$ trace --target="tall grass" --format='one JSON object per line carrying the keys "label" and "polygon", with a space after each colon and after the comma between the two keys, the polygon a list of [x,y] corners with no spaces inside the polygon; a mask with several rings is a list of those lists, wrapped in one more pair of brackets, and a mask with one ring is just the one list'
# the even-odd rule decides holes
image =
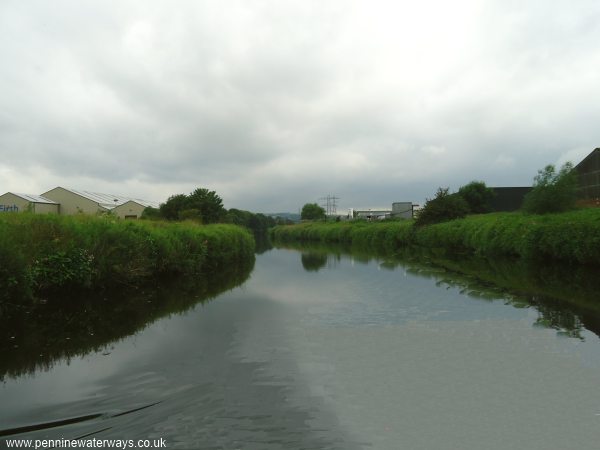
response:
{"label": "tall grass", "polygon": [[498,213],[474,216],[459,220],[442,223],[420,229],[415,235],[415,243],[420,246],[431,248],[440,248],[452,251],[464,251],[481,255],[491,256],[498,255],[540,259],[546,258],[574,263],[600,265],[600,209],[584,209],[559,214],[529,215],[518,213]]}
{"label": "tall grass", "polygon": [[600,209],[591,208],[557,214],[533,215],[518,213],[503,213],[483,214],[422,227],[414,227],[412,221],[383,222],[305,223],[297,225],[275,227],[271,233],[275,242],[313,241],[318,242],[336,242],[368,247],[378,250],[394,251],[407,247],[421,247],[445,253],[468,253],[490,257],[497,256],[509,256],[533,259],[550,259],[579,264],[600,265]]}
{"label": "tall grass", "polygon": [[23,214],[0,214],[0,301],[23,295],[31,297],[36,292],[61,288],[94,288],[118,285],[135,286],[152,277],[166,275],[178,275],[191,276],[212,271],[241,260],[253,259],[254,241],[249,231],[233,225],[214,225],[202,226],[192,223],[170,223],[147,221],[125,221],[108,217]]}
{"label": "tall grass", "polygon": [[310,222],[295,225],[277,226],[271,230],[271,236],[275,241],[286,242],[296,242],[310,241],[315,242],[351,244],[362,247],[393,248],[409,245],[412,239],[413,229],[411,221],[388,222],[373,222],[358,221],[354,222],[332,222],[328,223]]}

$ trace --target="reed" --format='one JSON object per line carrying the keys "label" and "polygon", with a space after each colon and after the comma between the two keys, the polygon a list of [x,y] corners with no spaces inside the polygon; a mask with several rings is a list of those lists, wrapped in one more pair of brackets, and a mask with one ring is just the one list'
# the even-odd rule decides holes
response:
{"label": "reed", "polygon": [[463,253],[491,257],[497,256],[533,259],[549,259],[577,264],[600,265],[600,208],[587,208],[564,213],[539,215],[517,213],[497,213],[474,215],[461,219],[415,228],[413,221],[355,222],[321,223],[317,222],[275,227],[270,233],[274,242],[301,242],[305,241],[341,243],[391,252],[404,248],[419,247],[443,253]]}
{"label": "reed", "polygon": [[174,223],[147,221],[127,221],[109,217],[41,215],[23,213],[19,214],[4,214],[0,216],[0,302],[20,296],[31,297],[40,292],[61,289],[94,289],[115,286],[138,286],[151,278],[161,276],[191,276],[208,273],[241,262],[246,263],[254,258],[254,239],[246,229],[233,225],[222,224],[205,226],[190,222]]}

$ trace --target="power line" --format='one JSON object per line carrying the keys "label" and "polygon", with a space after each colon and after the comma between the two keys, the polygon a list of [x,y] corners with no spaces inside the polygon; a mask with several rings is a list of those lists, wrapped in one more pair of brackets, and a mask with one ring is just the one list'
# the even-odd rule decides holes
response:
{"label": "power line", "polygon": [[326,214],[329,215],[335,215],[337,212],[337,202],[340,198],[334,195],[329,194],[325,197],[320,198],[321,201],[326,201],[320,205],[326,210]]}

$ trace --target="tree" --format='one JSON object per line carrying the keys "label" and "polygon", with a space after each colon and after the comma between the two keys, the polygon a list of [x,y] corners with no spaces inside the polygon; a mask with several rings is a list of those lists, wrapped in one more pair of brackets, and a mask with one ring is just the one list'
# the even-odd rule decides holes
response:
{"label": "tree", "polygon": [[491,201],[495,195],[493,190],[487,187],[483,181],[473,181],[459,188],[458,193],[466,202],[468,204],[470,212],[475,213],[486,213],[491,211]]}
{"label": "tree", "polygon": [[458,194],[449,194],[449,188],[443,188],[439,187],[437,191],[434,199],[428,199],[423,208],[418,215],[415,224],[418,226],[422,226],[465,217],[469,211],[469,207],[466,201]]}
{"label": "tree", "polygon": [[301,220],[321,220],[326,218],[326,212],[322,207],[315,203],[308,203],[303,206],[301,213]]}
{"label": "tree", "polygon": [[216,223],[224,219],[226,212],[221,198],[217,195],[215,191],[210,191],[204,188],[198,188],[188,196],[188,209],[197,209],[200,213],[204,223]]}
{"label": "tree", "polygon": [[205,223],[216,223],[224,220],[226,212],[221,198],[217,195],[215,191],[209,191],[208,189],[198,188],[189,195],[179,194],[169,197],[166,203],[160,205],[160,212],[162,217],[169,220],[173,220],[192,219],[197,220],[201,219]]}
{"label": "tree", "polygon": [[170,196],[166,202],[160,205],[159,210],[162,217],[168,220],[179,220],[179,213],[184,210],[188,208],[187,196],[184,194],[178,194],[176,195]]}
{"label": "tree", "polygon": [[566,162],[557,174],[554,165],[548,165],[542,170],[538,170],[538,174],[534,178],[533,188],[525,197],[523,206],[523,210],[529,213],[538,214],[553,213],[566,211],[574,208],[577,197],[579,187],[578,178],[572,163]]}

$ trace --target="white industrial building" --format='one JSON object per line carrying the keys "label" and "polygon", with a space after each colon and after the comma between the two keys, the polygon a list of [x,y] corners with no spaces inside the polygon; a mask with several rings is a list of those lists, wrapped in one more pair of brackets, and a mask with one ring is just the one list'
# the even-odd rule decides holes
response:
{"label": "white industrial building", "polygon": [[8,192],[0,196],[0,213],[5,212],[23,212],[28,211],[40,214],[49,213],[59,213],[59,204],[52,200],[42,196],[19,193]]}
{"label": "white industrial building", "polygon": [[392,209],[360,209],[350,208],[349,210],[348,217],[360,218],[370,220],[380,220],[392,218],[398,218],[409,219],[413,218],[413,210],[416,205],[411,202],[394,202],[392,205]]}
{"label": "white industrial building", "polygon": [[63,215],[84,214],[98,214],[111,213],[118,217],[128,219],[139,218],[146,207],[159,208],[157,203],[139,199],[110,194],[105,194],[59,187],[44,192],[41,196],[34,195],[13,193],[9,192],[0,196],[0,212],[21,212],[30,211],[36,213],[55,213]]}

